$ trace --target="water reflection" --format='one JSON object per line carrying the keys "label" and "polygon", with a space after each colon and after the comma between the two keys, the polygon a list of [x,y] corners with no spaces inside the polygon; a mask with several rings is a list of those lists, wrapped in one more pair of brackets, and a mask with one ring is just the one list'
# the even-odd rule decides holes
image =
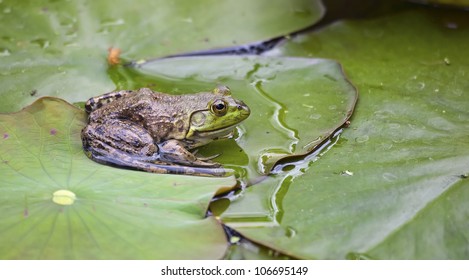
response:
{"label": "water reflection", "polygon": [[265,150],[260,151],[256,160],[258,164],[259,171],[262,175],[268,173],[274,162],[281,158],[293,153],[299,140],[298,137],[298,131],[292,127],[288,126],[285,120],[285,115],[288,110],[284,104],[274,98],[265,91],[262,86],[263,82],[259,80],[255,82],[254,86],[260,97],[264,98],[263,103],[269,107],[268,113],[269,117],[268,119],[274,131],[268,131],[267,135],[263,135],[266,139],[266,143],[269,143],[269,148]]}
{"label": "water reflection", "polygon": [[[243,227],[276,226],[281,224],[284,213],[283,206],[283,200],[286,195],[293,180],[303,174],[310,168],[312,164],[338,143],[340,134],[343,130],[339,130],[327,141],[312,153],[302,157],[298,157],[292,160],[281,162],[274,167],[269,176],[265,176],[262,181],[255,184],[255,188],[248,188],[242,191],[242,194],[231,199],[231,203],[228,209],[220,215],[227,226]],[[285,235],[292,238],[295,234],[293,229],[290,230],[286,229]],[[249,205],[249,210],[242,206]],[[237,203],[238,198],[242,203]]]}

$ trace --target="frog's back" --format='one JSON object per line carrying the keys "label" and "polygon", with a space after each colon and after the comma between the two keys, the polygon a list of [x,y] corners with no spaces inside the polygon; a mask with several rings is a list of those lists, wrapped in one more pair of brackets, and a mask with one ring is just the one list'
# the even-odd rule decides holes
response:
{"label": "frog's back", "polygon": [[86,103],[85,104],[85,109],[88,114],[102,107],[103,106],[123,97],[133,93],[135,91],[129,90],[121,90],[123,91],[119,91],[107,93],[99,96],[88,99]]}
{"label": "frog's back", "polygon": [[[88,114],[98,109],[119,99],[143,99],[148,98],[162,106],[165,104],[169,107],[177,110],[183,108],[188,108],[192,106],[198,107],[200,106],[204,107],[207,103],[209,98],[210,100],[214,96],[210,93],[202,93],[182,95],[172,95],[164,93],[152,91],[151,89],[146,88],[142,88],[138,90],[124,90],[112,92],[88,99],[85,105],[85,109]],[[202,103],[202,105],[196,104],[198,103]]]}

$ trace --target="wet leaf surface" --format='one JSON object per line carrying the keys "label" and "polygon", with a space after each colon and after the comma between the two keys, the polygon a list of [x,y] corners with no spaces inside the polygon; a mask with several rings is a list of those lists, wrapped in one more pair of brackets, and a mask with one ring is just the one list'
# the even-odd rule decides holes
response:
{"label": "wet leaf surface", "polygon": [[43,98],[18,113],[0,115],[0,172],[2,176],[0,187],[0,259],[214,259],[223,257],[228,246],[222,226],[213,217],[205,218],[206,210],[211,199],[219,189],[228,189],[236,184],[234,178],[208,178],[153,174],[114,168],[94,163],[85,156],[81,147],[80,132],[85,122],[85,113],[61,100],[52,98]]}
{"label": "wet leaf surface", "polygon": [[[319,31],[297,38],[270,54],[324,57],[341,61],[360,92],[360,99],[350,126],[343,132],[329,151],[321,155],[302,176],[287,173],[280,187],[273,185],[251,188],[222,214],[223,220],[249,239],[299,258],[339,259],[347,258],[420,259],[465,259],[469,257],[467,247],[469,209],[467,205],[468,192],[466,175],[469,171],[469,144],[468,140],[469,122],[468,80],[469,52],[460,46],[469,45],[467,14],[462,13],[425,10],[411,10],[375,19],[339,22]],[[271,221],[263,225],[255,221],[236,219],[236,211],[240,211],[239,217],[247,217],[248,206],[254,214],[257,208]]]}
{"label": "wet leaf surface", "polygon": [[[217,192],[229,189],[234,183],[233,178],[207,179],[155,175],[100,166],[84,157],[79,139],[79,131],[84,124],[83,114],[67,104],[55,99],[42,99],[24,111],[2,116],[3,141],[0,150],[2,158],[2,173],[8,178],[0,186],[4,201],[2,214],[5,218],[0,225],[3,258],[221,258],[227,245],[219,224],[212,218],[203,219],[210,198]],[[106,59],[109,47],[120,48],[122,60],[162,56],[183,52],[242,44],[284,35],[312,24],[321,17],[323,10],[319,1],[290,1],[287,5],[282,1],[261,1],[245,3],[234,1],[172,4],[148,1],[138,5],[114,1],[97,3],[77,0],[66,2],[37,1],[33,3],[2,2],[0,50],[0,66],[2,82],[0,112],[13,112],[45,95],[60,96],[70,102],[82,101],[88,98],[129,84],[128,77],[120,75],[121,67],[108,67]],[[217,144],[225,153],[219,159],[230,158],[238,148],[235,141],[230,140]],[[249,166],[249,157],[242,153],[241,162]],[[191,83],[180,86],[193,90]]]}
{"label": "wet leaf surface", "polygon": [[[468,52],[463,46],[469,45],[467,13],[432,9],[415,9],[368,19],[332,23],[312,33],[289,40],[263,57],[202,57],[159,60],[144,65],[140,68],[108,67],[106,59],[109,47],[120,47],[123,60],[157,57],[183,52],[229,46],[267,39],[300,29],[318,20],[324,11],[318,1],[292,0],[286,10],[283,1],[259,1],[240,6],[238,1],[167,4],[159,1],[137,5],[120,2],[88,2],[84,1],[19,3],[7,0],[0,3],[0,83],[0,112],[13,112],[45,95],[60,96],[73,103],[118,88],[148,87],[177,94],[209,90],[217,84],[226,84],[254,110],[252,116],[240,126],[235,138],[214,142],[199,151],[208,156],[222,152],[216,160],[237,170],[243,184],[252,186],[219,198],[210,205],[211,212],[248,239],[272,249],[262,251],[243,239],[225,258],[260,258],[281,257],[335,259],[347,258],[356,259],[467,259],[468,200],[467,181],[469,161],[467,136],[468,126]],[[178,176],[169,177],[106,167],[90,161],[82,153],[78,134],[85,118],[80,111],[58,100],[44,99],[24,111],[0,117],[0,173],[4,179],[0,185],[0,258],[140,258],[222,258],[228,245],[218,220],[204,217],[208,202],[221,186],[230,187],[236,182],[231,178],[213,179],[214,185],[201,178]],[[360,92],[360,100],[350,127],[311,155],[278,165],[273,175],[261,176],[279,159],[294,153],[303,154],[334,132],[348,117],[355,92],[343,75],[339,64],[329,59],[338,60]]]}
{"label": "wet leaf surface", "polygon": [[281,0],[243,1],[234,0],[224,1],[204,0],[195,2],[189,1],[140,1],[136,3],[124,1],[89,1],[83,0],[65,1],[19,1],[5,0],[0,3],[0,70],[1,96],[0,112],[14,112],[31,103],[40,96],[51,95],[63,98],[70,102],[83,101],[90,97],[114,90],[115,85],[106,72],[108,49],[112,47],[121,49],[121,55],[124,60],[134,60],[157,57],[191,51],[245,44],[288,34],[292,32],[310,25],[319,20],[324,11],[319,1],[297,0],[285,2]]}

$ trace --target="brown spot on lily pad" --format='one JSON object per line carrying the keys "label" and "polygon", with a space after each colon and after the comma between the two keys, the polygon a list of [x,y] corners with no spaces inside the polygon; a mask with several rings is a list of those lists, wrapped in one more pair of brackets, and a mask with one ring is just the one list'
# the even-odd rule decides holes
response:
{"label": "brown spot on lily pad", "polygon": [[118,48],[110,47],[108,50],[108,56],[107,61],[108,59],[108,64],[112,66],[114,65],[118,65],[120,62],[120,56],[121,50]]}
{"label": "brown spot on lily pad", "polygon": [[4,133],[3,135],[3,139],[8,139],[9,138],[9,134],[8,133]]}
{"label": "brown spot on lily pad", "polygon": [[53,129],[50,130],[50,135],[56,135],[57,134],[57,130],[53,128]]}

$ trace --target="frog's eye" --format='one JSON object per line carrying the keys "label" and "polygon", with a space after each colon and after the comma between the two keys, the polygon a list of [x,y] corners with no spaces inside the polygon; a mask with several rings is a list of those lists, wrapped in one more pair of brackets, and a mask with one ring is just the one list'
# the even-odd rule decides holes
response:
{"label": "frog's eye", "polygon": [[211,107],[211,111],[217,116],[222,116],[226,114],[227,110],[227,104],[222,100],[216,100],[216,101],[212,103]]}

